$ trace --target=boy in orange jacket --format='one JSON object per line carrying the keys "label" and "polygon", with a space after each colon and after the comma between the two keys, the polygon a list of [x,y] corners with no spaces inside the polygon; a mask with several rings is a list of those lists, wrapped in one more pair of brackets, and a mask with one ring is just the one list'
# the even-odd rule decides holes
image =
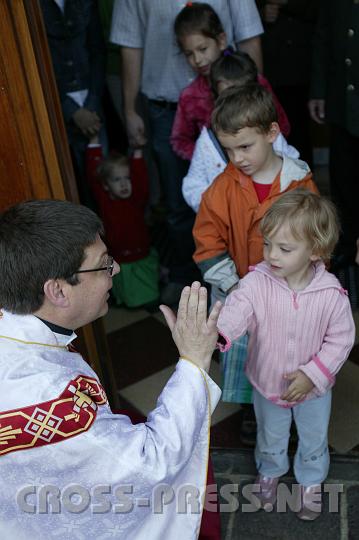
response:
{"label": "boy in orange jacket", "polygon": [[[220,291],[226,294],[248,271],[248,267],[262,261],[263,242],[258,225],[267,209],[284,192],[300,187],[317,192],[309,167],[305,162],[276,154],[273,149],[273,143],[280,131],[271,94],[260,85],[254,83],[244,87],[232,87],[221,94],[217,101],[212,117],[212,126],[222,146],[227,153],[230,161],[225,169],[203,195],[193,231],[196,244],[194,259],[204,275],[204,279],[217,286]],[[223,278],[214,279],[216,275],[215,268],[219,264],[220,274]],[[227,267],[228,273],[224,272]]]}
{"label": "boy in orange jacket", "polygon": [[[305,162],[277,154],[273,151],[273,143],[280,132],[275,107],[270,93],[260,85],[255,83],[242,87],[232,87],[223,92],[218,99],[212,117],[212,126],[230,161],[223,173],[221,173],[203,195],[193,230],[196,247],[194,258],[202,273],[205,281],[212,285],[212,298],[223,300],[231,290],[237,287],[240,278],[248,272],[249,266],[257,264],[263,259],[263,242],[258,225],[267,209],[285,192],[300,187],[317,193],[309,167]],[[251,402],[251,392],[243,371],[247,346],[247,336],[243,336],[229,353],[221,355],[223,374],[223,389],[222,400],[245,403]],[[245,441],[243,436],[242,442],[254,442],[253,431],[249,435],[251,441]]]}

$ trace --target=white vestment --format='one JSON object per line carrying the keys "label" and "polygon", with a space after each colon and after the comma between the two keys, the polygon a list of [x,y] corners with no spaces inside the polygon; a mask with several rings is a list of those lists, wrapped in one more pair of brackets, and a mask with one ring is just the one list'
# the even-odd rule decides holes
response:
{"label": "white vestment", "polygon": [[[98,406],[96,418],[87,430],[55,443],[17,449],[16,444],[23,436],[32,437],[36,430],[42,430],[43,439],[50,438],[65,425],[65,418],[43,414],[41,407],[35,408],[36,421],[26,412],[15,410],[55,400],[61,396],[66,388],[81,375],[84,380],[98,377],[79,354],[67,351],[67,346],[75,337],[55,333],[34,315],[20,316],[3,311],[0,322],[0,540],[44,539],[71,539],[182,540],[198,538],[203,502],[200,496],[205,491],[208,457],[210,417],[220,397],[220,390],[207,374],[188,361],[180,359],[175,371],[160,395],[156,407],[149,415],[146,423],[133,425],[127,416],[112,414],[107,403]],[[11,429],[17,414],[24,423],[25,429]],[[192,504],[186,505],[186,490],[192,497]],[[97,409],[84,393],[79,395],[88,399],[92,408]],[[89,406],[84,399],[76,402]],[[161,505],[161,494],[165,491],[164,501]],[[10,442],[15,451],[9,451]],[[72,408],[72,396],[68,400]],[[76,413],[67,416],[76,418]]]}

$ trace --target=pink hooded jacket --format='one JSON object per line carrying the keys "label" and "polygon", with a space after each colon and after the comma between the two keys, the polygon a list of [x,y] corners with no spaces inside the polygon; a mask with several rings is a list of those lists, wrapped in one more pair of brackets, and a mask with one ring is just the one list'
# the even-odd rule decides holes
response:
{"label": "pink hooded jacket", "polygon": [[348,356],[354,343],[355,328],[348,297],[335,276],[326,271],[324,264],[320,262],[313,265],[314,276],[310,284],[303,290],[296,292],[289,288],[285,279],[275,277],[265,261],[251,268],[252,271],[241,280],[238,289],[229,294],[218,321],[218,328],[225,345],[220,343],[219,347],[222,352],[229,349],[233,341],[248,331],[249,335],[248,357],[245,371],[252,385],[266,398],[276,404],[285,407],[291,407],[297,403],[284,401],[279,398],[287,389],[291,381],[284,379],[284,375],[300,369],[311,379],[315,386],[305,399],[322,395],[335,384],[335,376]]}

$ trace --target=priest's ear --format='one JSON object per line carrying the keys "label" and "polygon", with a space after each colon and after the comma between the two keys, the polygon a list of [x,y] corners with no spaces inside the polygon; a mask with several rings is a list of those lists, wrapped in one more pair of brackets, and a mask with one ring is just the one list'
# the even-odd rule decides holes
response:
{"label": "priest's ear", "polygon": [[69,297],[68,292],[69,284],[65,280],[59,279],[50,279],[45,282],[44,286],[44,290],[45,300],[50,303],[54,306],[62,308],[65,308],[69,306]]}

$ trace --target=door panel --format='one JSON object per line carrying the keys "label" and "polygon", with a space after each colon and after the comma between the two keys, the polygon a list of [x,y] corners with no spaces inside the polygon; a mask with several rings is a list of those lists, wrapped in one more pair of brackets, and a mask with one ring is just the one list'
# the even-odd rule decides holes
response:
{"label": "door panel", "polygon": [[[0,0],[0,211],[13,204],[28,199],[52,198],[79,201],[61,109],[59,101],[39,3],[35,0]],[[106,338],[102,322],[97,320],[80,332],[79,347],[83,355],[97,372],[105,387],[112,406],[118,407],[118,400]]]}

